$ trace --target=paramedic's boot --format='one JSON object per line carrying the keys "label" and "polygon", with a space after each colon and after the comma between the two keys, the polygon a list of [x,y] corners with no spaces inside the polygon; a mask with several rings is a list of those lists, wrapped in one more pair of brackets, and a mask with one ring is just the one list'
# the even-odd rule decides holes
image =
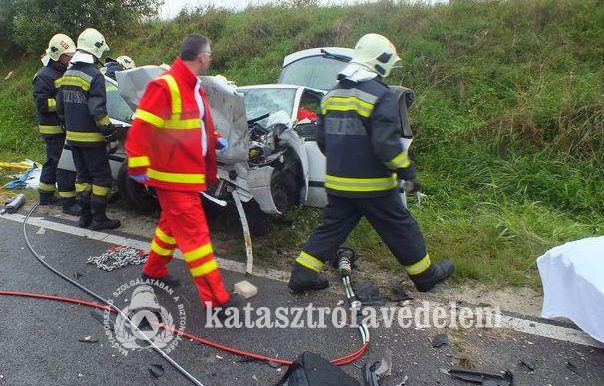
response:
{"label": "paramedic's boot", "polygon": [[234,315],[238,310],[241,316],[241,311],[245,306],[247,302],[245,298],[237,293],[231,294],[228,302],[224,304],[217,306],[222,309],[217,313],[217,317],[222,320],[224,320],[230,316]]}
{"label": "paramedic's boot", "polygon": [[289,289],[295,293],[311,290],[318,290],[327,288],[329,284],[328,280],[321,274],[294,262],[293,268],[288,285]]}
{"label": "paramedic's boot", "polygon": [[42,206],[47,206],[55,204],[57,200],[53,192],[39,191],[39,205]]}
{"label": "paramedic's boot", "polygon": [[409,276],[415,285],[416,289],[420,292],[427,292],[434,288],[439,283],[447,279],[454,271],[454,264],[448,259],[432,264],[427,270],[417,275],[411,275]]}
{"label": "paramedic's boot", "polygon": [[106,215],[106,211],[107,201],[106,197],[97,196],[93,194],[91,204],[92,216],[92,220],[91,229],[96,231],[103,230],[110,230],[115,229],[121,226],[121,222],[119,220],[115,220],[109,219]]}
{"label": "paramedic's boot", "polygon": [[75,197],[71,197],[67,198],[63,198],[62,201],[62,209],[63,213],[70,215],[77,216],[79,216],[82,210],[81,206],[77,203]]}

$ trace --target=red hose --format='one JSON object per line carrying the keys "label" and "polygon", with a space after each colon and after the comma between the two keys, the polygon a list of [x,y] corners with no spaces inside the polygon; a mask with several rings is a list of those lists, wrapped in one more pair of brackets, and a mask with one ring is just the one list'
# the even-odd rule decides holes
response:
{"label": "red hose", "polygon": [[[240,356],[260,361],[271,362],[288,366],[292,364],[292,361],[269,357],[254,353],[238,349],[209,340],[186,332],[181,330],[166,326],[161,323],[161,326],[173,332],[194,340],[214,348]],[[116,311],[109,307],[96,303],[89,302],[84,300],[66,297],[51,295],[32,293],[0,290],[0,295],[24,297],[57,301],[68,303],[76,304],[116,313]],[[362,356],[369,346],[369,342],[364,342],[359,349],[352,353],[332,360],[331,363],[337,366],[343,366],[351,363],[357,360]]]}

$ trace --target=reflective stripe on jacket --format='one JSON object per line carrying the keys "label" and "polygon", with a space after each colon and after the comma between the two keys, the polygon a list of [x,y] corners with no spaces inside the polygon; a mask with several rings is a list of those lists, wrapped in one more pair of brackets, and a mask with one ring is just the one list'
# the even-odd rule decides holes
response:
{"label": "reflective stripe on jacket", "polygon": [[[208,100],[202,87],[199,91],[203,104],[203,119],[200,119],[200,111],[195,96],[195,88],[197,84],[197,78],[186,66],[181,59],[177,58],[169,71],[149,83],[135,113],[135,118],[128,134],[125,147],[129,158],[128,163],[130,175],[147,174],[148,178],[147,185],[165,189],[187,191],[204,191],[207,183],[216,183],[215,143],[219,135],[215,131]],[[204,135],[205,130],[207,149],[204,157],[202,146]]]}
{"label": "reflective stripe on jacket", "polygon": [[387,194],[398,187],[397,171],[410,167],[410,161],[401,143],[402,129],[397,99],[388,86],[376,79],[358,83],[342,79],[336,88],[327,94],[322,100],[317,132],[317,142],[327,159],[325,188],[329,194],[353,197],[371,197]]}

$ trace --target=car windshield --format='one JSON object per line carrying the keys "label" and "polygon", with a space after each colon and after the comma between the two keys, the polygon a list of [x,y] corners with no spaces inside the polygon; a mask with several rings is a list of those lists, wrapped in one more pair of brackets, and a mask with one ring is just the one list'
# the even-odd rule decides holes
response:
{"label": "car windshield", "polygon": [[124,100],[118,90],[118,87],[112,83],[106,80],[107,110],[108,113],[111,118],[127,123],[130,123],[133,112],[126,102]]}
{"label": "car windshield", "polygon": [[331,90],[337,85],[337,75],[348,63],[342,61],[320,56],[313,56],[298,60],[290,64],[283,68],[279,81],[282,84],[293,84],[321,90]]}
{"label": "car windshield", "polygon": [[244,99],[246,112],[246,117],[248,121],[259,117],[268,113],[272,113],[281,110],[285,111],[291,118],[295,99],[296,89],[292,88],[251,88],[237,90],[244,95]]}

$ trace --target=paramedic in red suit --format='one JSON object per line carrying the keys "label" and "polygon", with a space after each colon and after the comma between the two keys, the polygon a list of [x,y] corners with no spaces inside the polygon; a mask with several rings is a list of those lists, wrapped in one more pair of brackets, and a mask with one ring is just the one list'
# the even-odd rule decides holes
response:
{"label": "paramedic in red suit", "polygon": [[143,269],[142,278],[161,279],[165,282],[176,284],[176,280],[168,277],[168,264],[172,259],[174,250],[178,247],[181,251],[195,283],[203,306],[210,307],[227,307],[235,300],[225,288],[213,250],[199,192],[206,190],[206,184],[217,183],[216,151],[225,151],[229,144],[215,130],[207,97],[198,76],[205,74],[211,63],[211,51],[209,38],[198,34],[192,34],[183,39],[178,57],[167,72],[149,83],[135,113],[135,118],[128,134],[125,147],[128,154],[128,164],[130,177],[155,189],[162,211],[152,242],[150,255]]}

